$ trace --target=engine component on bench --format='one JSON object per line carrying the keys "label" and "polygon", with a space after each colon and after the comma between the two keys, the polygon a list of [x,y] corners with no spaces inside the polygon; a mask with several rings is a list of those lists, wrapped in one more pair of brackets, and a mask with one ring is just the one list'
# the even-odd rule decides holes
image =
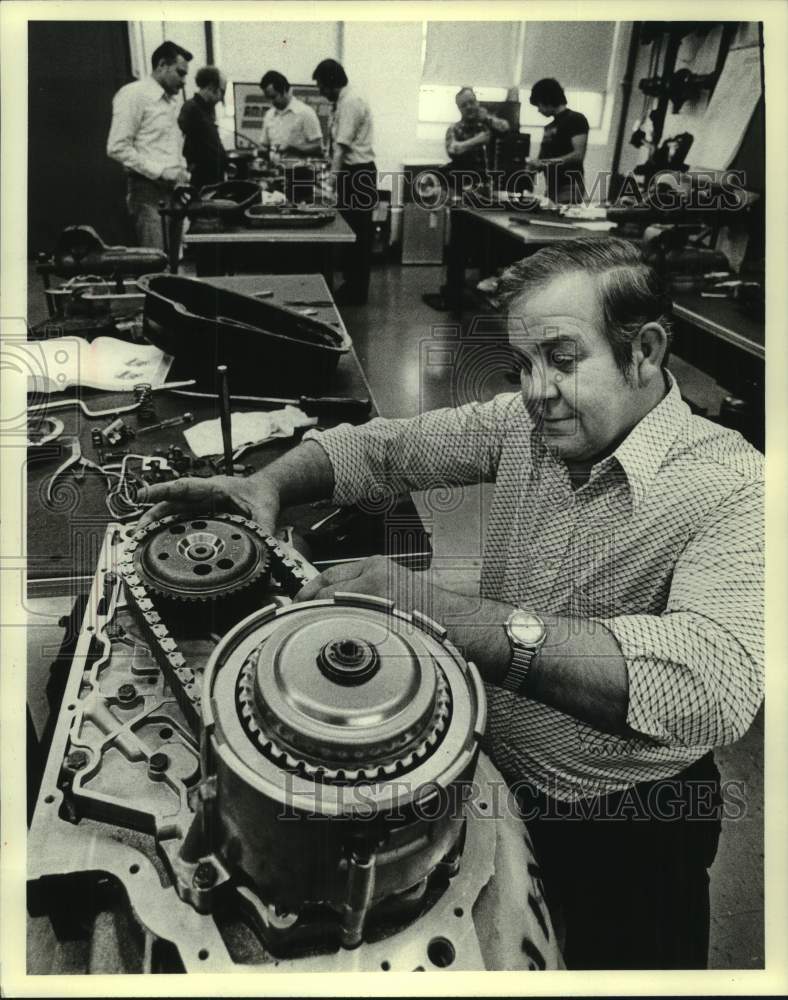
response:
{"label": "engine component on bench", "polygon": [[217,647],[206,670],[203,705],[205,778],[214,780],[211,816],[222,816],[208,835],[225,867],[239,870],[269,907],[294,915],[294,923],[281,934],[304,934],[305,911],[324,911],[319,927],[323,939],[333,931],[338,944],[357,946],[375,909],[410,896],[411,910],[417,913],[429,892],[429,878],[451,871],[460,851],[465,822],[461,786],[472,779],[485,718],[485,700],[480,678],[445,638],[445,632],[423,616],[398,613],[390,602],[355,595],[338,595],[331,600],[266,609],[243,621]]}
{"label": "engine component on bench", "polygon": [[336,210],[319,206],[297,205],[274,206],[270,205],[253,205],[244,211],[243,220],[245,225],[251,228],[277,228],[296,229],[321,227],[330,224],[336,217]]}
{"label": "engine component on bench", "polygon": [[189,219],[193,221],[215,221],[224,225],[234,225],[242,220],[244,211],[261,199],[261,189],[258,183],[247,180],[230,180],[196,189],[192,187],[180,187],[176,191],[173,199],[180,203]]}
{"label": "engine component on bench", "polygon": [[145,293],[146,334],[153,343],[188,367],[189,376],[214,391],[216,364],[228,365],[234,393],[285,395],[311,394],[321,391],[343,355],[351,349],[352,341],[344,330],[251,296],[215,287],[199,279],[168,275],[147,275],[139,279],[138,285]]}
{"label": "engine component on bench", "polygon": [[40,255],[38,267],[40,271],[63,277],[70,277],[87,274],[110,276],[136,277],[143,274],[166,270],[167,256],[158,249],[105,244],[94,228],[87,225],[65,226],[58,239],[52,256]]}
{"label": "engine component on bench", "polygon": [[[485,713],[482,681],[437,625],[419,613],[405,614],[381,599],[347,594],[302,604],[284,603],[305,581],[305,569],[275,540],[238,514],[164,518],[141,531],[110,524],[99,559],[31,825],[28,847],[29,917],[39,933],[62,913],[76,935],[75,907],[93,936],[107,931],[94,914],[109,905],[126,915],[115,927],[137,927],[133,941],[109,942],[119,964],[105,971],[350,971],[561,967],[528,837],[508,800],[504,782],[478,749]],[[62,948],[50,929],[49,948],[32,948],[29,972],[52,971],[49,952]],[[257,609],[239,620],[243,595],[256,594]],[[220,609],[229,623],[214,634],[215,615]],[[228,552],[236,567],[218,566]]]}
{"label": "engine component on bench", "polygon": [[[255,524],[237,515],[215,514],[202,518],[188,519],[172,515],[151,523],[137,533],[127,546],[128,557],[122,569],[130,568],[157,597],[169,601],[207,601],[225,598],[258,583],[267,581],[269,558],[265,543],[268,536]],[[134,578],[130,573],[125,577],[129,582]]]}

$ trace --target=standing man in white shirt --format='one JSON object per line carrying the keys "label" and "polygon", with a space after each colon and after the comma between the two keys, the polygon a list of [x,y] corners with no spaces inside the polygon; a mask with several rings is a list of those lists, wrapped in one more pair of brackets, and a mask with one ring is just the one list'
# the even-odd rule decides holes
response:
{"label": "standing man in white shirt", "polygon": [[317,83],[320,93],[334,105],[331,126],[331,174],[336,186],[338,206],[356,236],[356,243],[347,246],[343,262],[345,283],[336,292],[334,297],[338,304],[365,304],[368,296],[373,225],[373,211],[377,203],[377,174],[374,160],[372,116],[367,102],[354,91],[341,64],[332,59],[325,59],[315,68],[312,77]]}
{"label": "standing man in white shirt", "polygon": [[[184,87],[192,54],[173,42],[165,41],[152,53],[152,75],[146,79],[133,82],[121,88],[113,99],[113,119],[107,143],[107,154],[123,165],[127,173],[127,207],[133,223],[136,238],[141,246],[164,249],[159,207],[161,201],[169,202],[175,185],[190,183],[183,152],[183,136],[178,125],[178,115],[181,105],[177,97]],[[170,257],[175,257],[180,240],[180,222],[172,225],[170,233]]]}
{"label": "standing man in white shirt", "polygon": [[293,95],[287,77],[274,70],[269,70],[261,77],[260,86],[266,99],[270,101],[272,106],[266,113],[263,121],[261,146],[268,152],[273,151],[281,156],[320,156],[322,152],[322,132],[317,114],[312,107]]}

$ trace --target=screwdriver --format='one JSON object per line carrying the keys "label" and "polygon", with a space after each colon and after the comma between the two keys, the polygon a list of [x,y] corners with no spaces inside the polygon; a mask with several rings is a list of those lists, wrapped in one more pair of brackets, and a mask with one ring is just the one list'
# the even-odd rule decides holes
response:
{"label": "screwdriver", "polygon": [[292,399],[268,397],[260,397],[259,401],[274,405],[287,405],[298,406],[306,415],[331,419],[352,421],[357,420],[362,421],[369,417],[371,410],[371,400],[367,398],[339,397],[317,397],[301,396],[297,399]]}
{"label": "screwdriver", "polygon": [[[338,397],[319,397],[301,396],[297,398],[281,398],[231,394],[231,401],[243,403],[257,403],[273,406],[298,406],[306,415],[330,419],[362,422],[369,417],[372,405],[370,398]],[[215,394],[197,392],[186,390],[176,390],[178,395],[206,398],[217,398]]]}
{"label": "screwdriver", "polygon": [[187,412],[182,415],[165,420],[159,423],[142,428],[137,431],[137,436],[159,430],[163,428],[179,425],[183,423],[191,423],[194,418],[190,412]]}

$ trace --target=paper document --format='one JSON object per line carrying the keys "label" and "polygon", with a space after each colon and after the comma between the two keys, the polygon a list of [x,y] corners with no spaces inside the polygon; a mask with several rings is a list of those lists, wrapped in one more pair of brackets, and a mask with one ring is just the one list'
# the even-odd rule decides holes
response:
{"label": "paper document", "polygon": [[695,140],[687,156],[688,163],[694,169],[722,170],[729,167],[741,144],[761,92],[759,46],[750,47],[729,51],[722,72],[700,123],[694,127]]}
{"label": "paper document", "polygon": [[100,337],[91,342],[77,337],[65,337],[39,341],[29,341],[20,347],[28,356],[28,392],[45,393],[59,392],[73,386],[81,386],[108,391],[129,391],[137,384],[148,383],[153,387],[164,383],[173,359],[155,346],[130,343],[112,337]]}

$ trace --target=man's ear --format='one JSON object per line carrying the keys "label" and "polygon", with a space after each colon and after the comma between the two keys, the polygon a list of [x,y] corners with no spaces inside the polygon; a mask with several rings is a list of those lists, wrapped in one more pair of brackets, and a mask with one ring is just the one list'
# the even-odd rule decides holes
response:
{"label": "man's ear", "polygon": [[647,386],[657,377],[661,378],[662,365],[664,360],[668,341],[667,334],[663,326],[656,322],[649,322],[642,327],[633,342],[633,361],[639,385],[643,388]]}

